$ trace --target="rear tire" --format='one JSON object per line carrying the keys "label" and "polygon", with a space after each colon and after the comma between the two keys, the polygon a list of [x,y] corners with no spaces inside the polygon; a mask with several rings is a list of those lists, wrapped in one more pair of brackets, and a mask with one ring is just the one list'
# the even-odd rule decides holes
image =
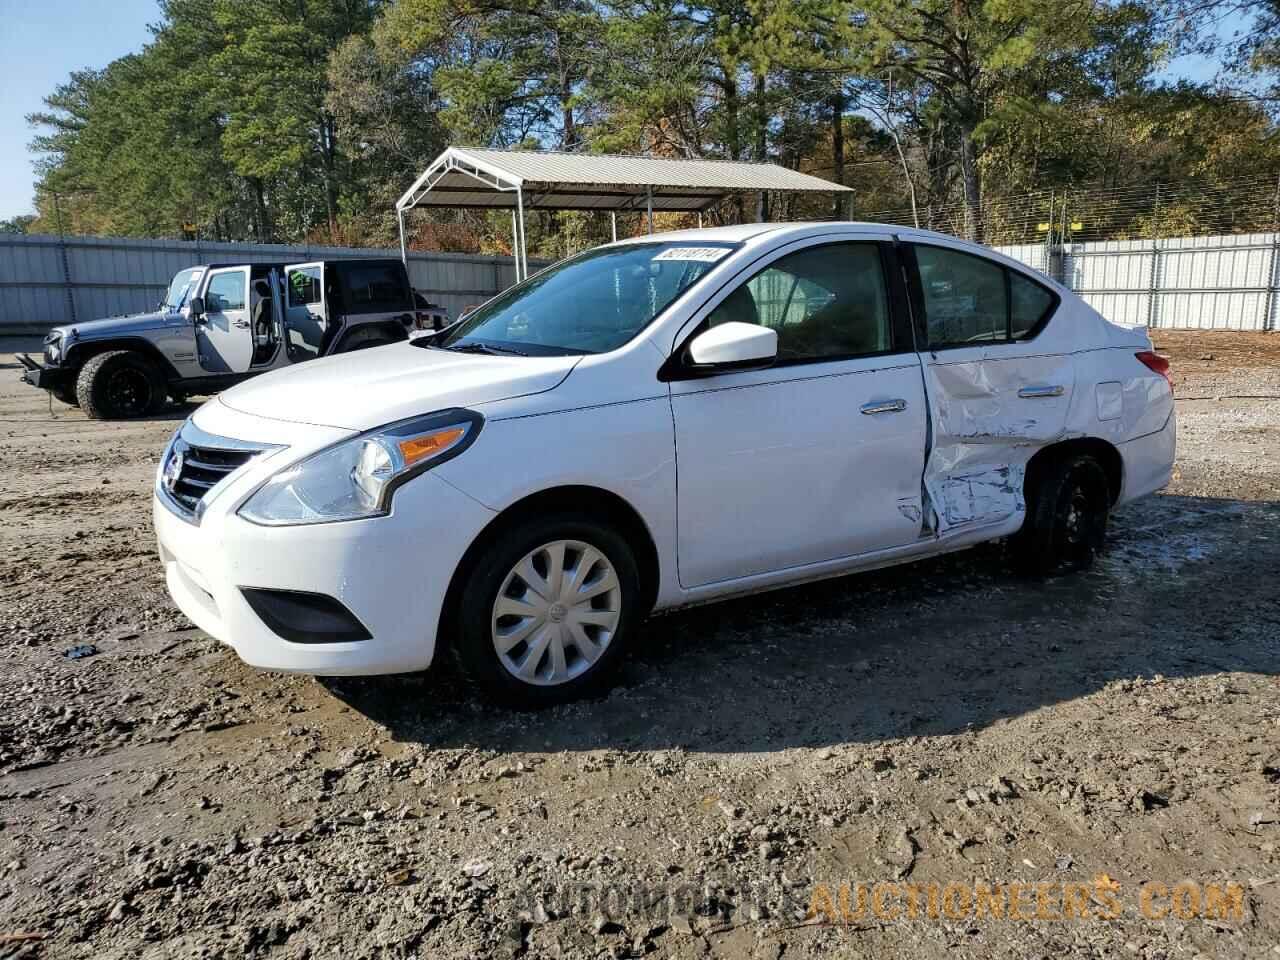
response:
{"label": "rear tire", "polygon": [[1020,567],[1043,577],[1064,570],[1084,570],[1090,567],[1104,543],[1110,500],[1109,482],[1102,466],[1089,455],[1075,455],[1050,464],[1042,472],[1034,487],[1027,490],[1026,519],[1023,528],[1013,540],[1014,551]]}
{"label": "rear tire", "polygon": [[377,339],[362,340],[349,347],[345,347],[341,352],[351,352],[364,349],[389,345],[395,341],[383,338]]}
{"label": "rear tire", "polygon": [[522,520],[493,538],[464,576],[451,651],[464,674],[494,700],[515,707],[539,707],[567,702],[605,691],[641,615],[639,573],[631,546],[614,528],[587,516],[564,513]]}
{"label": "rear tire", "polygon": [[166,388],[160,373],[149,359],[135,351],[121,350],[102,353],[90,358],[80,370],[76,385],[76,393],[80,406],[90,419],[120,419],[144,416],[158,411],[164,403]]}

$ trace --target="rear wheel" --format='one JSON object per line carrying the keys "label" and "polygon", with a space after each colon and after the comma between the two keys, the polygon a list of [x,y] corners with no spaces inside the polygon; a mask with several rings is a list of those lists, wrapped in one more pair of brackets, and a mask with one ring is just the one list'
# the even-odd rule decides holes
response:
{"label": "rear wheel", "polygon": [[1042,471],[1034,487],[1027,490],[1027,515],[1023,530],[1014,539],[1015,551],[1022,567],[1040,575],[1048,575],[1063,570],[1081,570],[1089,568],[1104,544],[1110,497],[1107,476],[1101,465],[1089,455],[1076,455],[1052,463]]}
{"label": "rear wheel", "polygon": [[342,352],[348,352],[376,347],[388,345],[395,341],[384,338],[375,338],[362,340],[344,348]]}
{"label": "rear wheel", "polygon": [[525,520],[496,538],[471,569],[461,596],[454,653],[465,674],[494,699],[516,706],[539,706],[565,702],[604,690],[639,617],[639,575],[629,543],[611,527],[589,518],[561,515]]}
{"label": "rear wheel", "polygon": [[90,358],[81,369],[77,379],[76,394],[80,406],[90,419],[117,419],[143,416],[156,411],[162,406],[166,393],[163,380],[151,360],[134,351],[122,350],[102,353]]}

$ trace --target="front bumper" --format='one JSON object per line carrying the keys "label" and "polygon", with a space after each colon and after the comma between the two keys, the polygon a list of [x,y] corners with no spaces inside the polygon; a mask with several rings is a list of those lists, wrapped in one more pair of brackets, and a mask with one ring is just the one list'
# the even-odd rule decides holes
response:
{"label": "front bumper", "polygon": [[[239,517],[235,512],[262,479],[292,457],[296,449],[275,454],[236,477],[210,501],[198,524],[177,515],[158,495],[153,495],[153,520],[169,592],[181,611],[202,630],[231,647],[245,663],[264,669],[325,675],[385,674],[426,669],[433,659],[438,626],[449,582],[463,553],[495,513],[428,471],[397,490],[390,516],[362,520],[282,527],[258,526]],[[338,600],[363,627],[368,639],[332,642],[296,642],[279,635],[257,614],[241,588],[320,594]]]}
{"label": "front bumper", "polygon": [[19,354],[18,359],[24,368],[21,379],[31,385],[38,388],[53,391],[63,390],[74,387],[76,371],[68,368],[46,367],[25,354]]}

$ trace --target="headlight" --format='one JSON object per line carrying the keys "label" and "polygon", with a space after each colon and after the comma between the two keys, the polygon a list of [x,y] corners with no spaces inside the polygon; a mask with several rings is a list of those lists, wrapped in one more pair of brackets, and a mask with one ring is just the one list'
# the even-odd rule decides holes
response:
{"label": "headlight", "polygon": [[61,336],[56,333],[50,333],[45,339],[44,344],[45,360],[51,364],[56,364],[60,362],[62,350]]}
{"label": "headlight", "polygon": [[480,415],[465,409],[453,409],[392,424],[329,447],[270,477],[240,508],[239,515],[254,523],[265,525],[292,525],[351,520],[388,514],[394,490],[407,480],[461,453],[474,441],[484,420]]}

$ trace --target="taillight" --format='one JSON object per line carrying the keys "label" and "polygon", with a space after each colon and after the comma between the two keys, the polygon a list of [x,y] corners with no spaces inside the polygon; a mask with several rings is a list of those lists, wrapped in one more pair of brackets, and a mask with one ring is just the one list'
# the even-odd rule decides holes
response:
{"label": "taillight", "polygon": [[1167,358],[1163,357],[1152,351],[1142,351],[1135,354],[1136,358],[1152,371],[1165,378],[1172,388],[1173,384],[1170,369],[1170,364]]}

